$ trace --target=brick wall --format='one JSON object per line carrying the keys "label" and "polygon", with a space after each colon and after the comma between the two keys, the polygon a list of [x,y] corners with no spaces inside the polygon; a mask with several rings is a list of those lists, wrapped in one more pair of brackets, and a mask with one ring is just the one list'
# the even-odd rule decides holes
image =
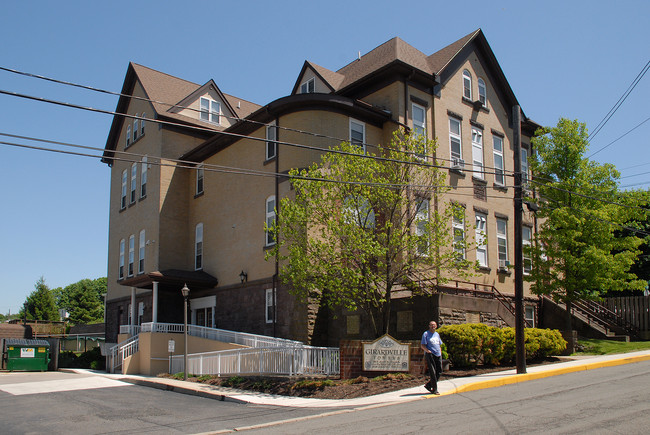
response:
{"label": "brick wall", "polygon": [[[385,374],[390,372],[368,371],[363,370],[362,340],[341,340],[340,345],[340,361],[341,379],[350,379],[362,376],[370,378]],[[413,375],[420,375],[424,373],[425,367],[423,350],[421,350],[419,341],[410,341],[410,367],[409,372]]]}

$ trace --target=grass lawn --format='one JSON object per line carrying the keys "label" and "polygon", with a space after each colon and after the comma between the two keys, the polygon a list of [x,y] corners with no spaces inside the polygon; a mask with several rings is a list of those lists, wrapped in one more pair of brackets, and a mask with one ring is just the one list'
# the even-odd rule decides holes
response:
{"label": "grass lawn", "polygon": [[631,352],[650,349],[650,341],[622,342],[600,339],[582,339],[578,341],[579,345],[583,346],[583,350],[575,353],[576,356],[582,354],[587,355],[601,355],[623,353]]}

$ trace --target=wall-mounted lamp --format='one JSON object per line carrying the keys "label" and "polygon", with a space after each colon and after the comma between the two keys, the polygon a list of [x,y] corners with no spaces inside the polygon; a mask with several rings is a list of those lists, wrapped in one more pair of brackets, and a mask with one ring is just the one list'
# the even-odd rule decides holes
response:
{"label": "wall-mounted lamp", "polygon": [[242,270],[240,274],[239,273],[240,280],[242,284],[247,281],[247,273]]}

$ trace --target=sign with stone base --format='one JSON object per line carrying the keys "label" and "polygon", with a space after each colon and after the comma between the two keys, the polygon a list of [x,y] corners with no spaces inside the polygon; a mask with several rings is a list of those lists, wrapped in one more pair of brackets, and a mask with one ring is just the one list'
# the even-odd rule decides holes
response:
{"label": "sign with stone base", "polygon": [[408,372],[410,361],[410,347],[408,343],[404,344],[399,342],[387,334],[371,342],[362,342],[363,358],[363,370],[368,371],[397,372]]}

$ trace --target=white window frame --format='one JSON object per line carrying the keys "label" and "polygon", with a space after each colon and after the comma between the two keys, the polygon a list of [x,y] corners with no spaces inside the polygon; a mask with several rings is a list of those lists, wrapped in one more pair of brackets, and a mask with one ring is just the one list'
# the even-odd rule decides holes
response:
{"label": "white window frame", "polygon": [[499,269],[507,267],[509,263],[508,256],[508,239],[507,232],[508,230],[507,219],[501,218],[496,218],[497,251],[499,263]]}
{"label": "white window frame", "polygon": [[141,116],[140,127],[141,133],[140,131],[140,136],[143,136],[145,132],[145,119],[146,115],[144,111]]}
{"label": "white window frame", "polygon": [[145,156],[142,158],[141,165],[141,171],[140,194],[140,198],[142,198],[146,197],[147,191],[147,182],[148,162],[148,158],[149,157]]}
{"label": "white window frame", "polygon": [[[352,145],[356,145],[362,148],[365,154],[366,148],[366,128],[365,123],[351,118],[349,120],[349,140]],[[353,139],[353,132],[362,136],[361,141],[357,139]]]}
{"label": "white window frame", "polygon": [[531,247],[532,232],[532,228],[524,225],[522,228],[522,240],[523,262],[523,275],[529,275],[532,270],[532,258],[529,252],[526,251]]}
{"label": "white window frame", "polygon": [[313,77],[311,78],[306,80],[301,84],[300,89],[300,93],[302,94],[311,93],[315,93],[315,78]]}
{"label": "white window frame", "polygon": [[267,324],[273,323],[274,319],[273,318],[275,313],[275,309],[277,305],[277,295],[274,294],[273,288],[265,289],[265,320]]}
{"label": "white window frame", "polygon": [[[456,253],[460,254],[460,259],[464,260],[466,257],[464,242],[465,238],[465,211],[464,207],[460,206],[455,206],[459,208],[452,217],[452,228],[454,244],[453,248]],[[462,212],[462,216],[456,216]]]}
{"label": "white window frame", "polygon": [[136,200],[137,180],[137,163],[132,163],[131,168],[130,192],[129,204],[134,204]]}
{"label": "white window frame", "polygon": [[122,173],[121,188],[120,210],[121,209],[125,209],[127,204],[127,190],[128,170],[124,169]]}
{"label": "white window frame", "polygon": [[138,113],[136,113],[135,116],[136,117],[133,122],[133,142],[136,143],[134,142],[138,139],[139,129]]}
{"label": "white window frame", "polygon": [[[426,122],[427,124],[426,109],[424,106],[419,105],[415,103],[412,103],[412,111],[413,133],[415,135],[421,136],[426,139],[427,137]],[[416,150],[416,156],[425,160],[427,152],[426,145],[424,150]],[[416,112],[417,113],[421,114],[421,120],[419,116],[416,116]]]}
{"label": "white window frame", "polygon": [[128,264],[127,276],[131,278],[134,274],[135,242],[134,235],[130,235],[129,238]]}
{"label": "white window frame", "polygon": [[418,254],[427,256],[429,252],[429,240],[427,236],[427,227],[430,217],[430,203],[429,199],[423,198],[418,205],[415,218],[415,235],[419,238],[417,246]]}
{"label": "white window frame", "polygon": [[126,143],[125,147],[128,148],[131,144],[131,127],[130,123],[127,127],[126,138]]}
{"label": "white window frame", "polygon": [[530,326],[531,327],[535,328],[536,326],[535,311],[535,307],[531,305],[526,305],[525,307],[524,316],[525,320]]}
{"label": "white window frame", "polygon": [[468,69],[464,69],[462,74],[463,92],[463,97],[472,100],[472,76]]}
{"label": "white window frame", "polygon": [[473,175],[475,178],[484,179],[484,167],[483,144],[483,132],[480,128],[472,127],[472,151]]}
{"label": "white window frame", "polygon": [[271,160],[277,156],[277,127],[275,121],[266,126],[266,160]]}
{"label": "white window frame", "polygon": [[478,88],[478,97],[481,102],[483,106],[483,107],[487,107],[487,90],[485,82],[480,76],[477,80]]}
{"label": "white window frame", "polygon": [[493,150],[494,162],[495,176],[494,181],[496,185],[505,186],[505,180],[504,155],[503,146],[504,142],[502,138],[493,134]]}
{"label": "white window frame", "polygon": [[209,122],[213,124],[220,125],[221,109],[220,102],[204,97],[200,97],[200,118],[202,121]]}
{"label": "white window frame", "polygon": [[203,254],[204,250],[203,241],[203,223],[198,223],[195,228],[195,249],[194,262],[195,270],[202,270],[204,262],[203,261]]}
{"label": "white window frame", "polygon": [[196,190],[195,194],[198,195],[202,194],[204,191],[205,185],[204,166],[199,164],[196,168],[196,182],[195,187],[196,185]]}
{"label": "white window frame", "polygon": [[475,216],[476,224],[475,234],[476,248],[476,258],[479,265],[483,267],[488,267],[488,249],[487,242],[488,244],[487,231],[487,215],[484,213],[476,212]]}
{"label": "white window frame", "polygon": [[276,239],[275,232],[271,229],[275,226],[276,214],[275,209],[276,205],[275,196],[273,195],[267,198],[265,202],[265,220],[266,224],[265,237],[265,246],[272,246],[276,244]]}
{"label": "white window frame", "polygon": [[374,229],[376,222],[376,218],[374,210],[367,198],[360,196],[347,196],[344,201],[344,208],[343,212],[344,220],[347,224],[355,225],[361,228],[368,229]]}
{"label": "white window frame", "polygon": [[[462,169],[464,165],[462,154],[462,123],[460,119],[453,117],[449,117],[449,129],[450,151],[451,160],[450,166],[460,165],[460,162],[463,161],[461,168]],[[458,126],[458,133],[454,132],[453,126],[457,124]],[[458,145],[458,152],[454,151],[454,145],[456,142]]]}
{"label": "white window frame", "polygon": [[125,239],[121,239],[120,241],[119,248],[119,253],[118,274],[118,278],[119,280],[124,279],[125,275]]}
{"label": "white window frame", "polygon": [[139,234],[139,253],[138,260],[139,258],[138,267],[138,274],[140,274],[144,273],[145,250],[145,231],[146,230],[142,229]]}

